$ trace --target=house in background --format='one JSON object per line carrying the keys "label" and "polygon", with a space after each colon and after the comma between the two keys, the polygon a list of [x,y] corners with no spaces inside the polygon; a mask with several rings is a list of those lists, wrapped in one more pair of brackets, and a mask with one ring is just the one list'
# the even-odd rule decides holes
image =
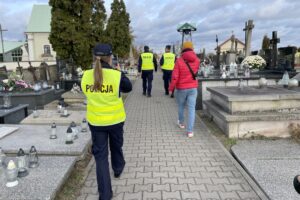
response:
{"label": "house in background", "polygon": [[21,48],[24,47],[25,42],[19,41],[3,41],[4,52],[3,54],[2,42],[0,42],[0,62],[13,62],[22,61],[23,52],[26,50]]}
{"label": "house in background", "polygon": [[[233,36],[230,37],[222,43],[220,45],[219,44],[221,55],[224,51],[225,53],[231,50],[231,37]],[[236,50],[238,54],[243,53],[244,53],[245,49],[245,44],[241,41],[239,39],[235,38],[236,44],[233,46],[236,46]]]}
{"label": "house in background", "polygon": [[51,28],[50,23],[51,25],[51,7],[48,5],[34,5],[31,14],[29,22],[27,28],[25,32],[27,41],[27,45],[25,45],[25,46],[28,51],[28,57],[27,59],[31,61],[45,61],[47,62],[56,61],[56,54],[53,50],[49,40],[48,38],[50,34]]}

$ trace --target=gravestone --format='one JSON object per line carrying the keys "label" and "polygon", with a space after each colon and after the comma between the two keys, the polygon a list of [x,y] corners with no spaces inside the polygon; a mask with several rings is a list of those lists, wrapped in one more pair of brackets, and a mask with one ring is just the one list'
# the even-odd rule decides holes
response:
{"label": "gravestone", "polygon": [[36,126],[29,125],[10,125],[5,127],[10,128],[12,133],[1,139],[0,140],[0,145],[6,154],[11,154],[16,155],[20,147],[26,151],[29,151],[29,149],[33,144],[38,151],[39,155],[45,155],[76,156],[79,158],[83,157],[86,153],[91,143],[91,136],[90,131],[85,132],[81,132],[80,123],[76,124],[79,129],[78,135],[78,139],[74,140],[73,144],[66,145],[65,143],[67,136],[67,131],[69,124],[65,126],[57,125],[56,130],[57,139],[50,139],[51,130],[51,126],[52,122],[50,120],[47,125],[34,125]]}
{"label": "gravestone", "polygon": [[9,188],[5,186],[6,183],[5,176],[0,176],[0,199],[3,200],[40,200],[53,200],[62,186],[69,176],[74,166],[77,157],[67,156],[52,156],[48,157],[40,156],[39,159],[39,166],[36,168],[29,169],[29,175],[19,180],[19,184],[15,187]]}
{"label": "gravestone", "polygon": [[277,61],[278,55],[277,44],[280,43],[280,39],[277,36],[277,31],[273,31],[272,34],[272,39],[270,40],[271,48],[272,46],[271,66],[272,69],[276,68],[278,63],[278,59]]}
{"label": "gravestone", "polygon": [[230,38],[231,42],[231,48],[227,54],[226,57],[226,64],[228,65],[235,62],[236,58],[236,54],[237,54],[235,47],[235,45],[236,39],[234,34],[232,32],[231,40]]}
{"label": "gravestone", "polygon": [[247,20],[249,21],[245,23],[245,28],[242,30],[245,31],[245,55],[246,57],[250,55],[251,53],[251,46],[252,34],[252,30],[254,27],[253,20]]}
{"label": "gravestone", "polygon": [[38,110],[39,115],[38,117],[34,117],[34,115],[32,114],[28,116],[28,117],[21,121],[21,124],[23,124],[48,125],[51,121],[51,123],[54,122],[58,125],[68,125],[73,121],[79,125],[86,116],[86,112],[84,111],[69,111],[68,109],[68,115],[66,116],[62,116],[62,114],[57,112],[56,110]]}

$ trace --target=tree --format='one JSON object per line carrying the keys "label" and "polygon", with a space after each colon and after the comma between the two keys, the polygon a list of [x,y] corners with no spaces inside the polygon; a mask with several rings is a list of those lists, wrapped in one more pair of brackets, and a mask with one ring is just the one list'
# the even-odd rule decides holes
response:
{"label": "tree", "polygon": [[106,34],[107,38],[106,41],[112,45],[113,51],[117,55],[122,58],[128,56],[130,49],[132,38],[129,25],[130,25],[130,17],[128,13],[126,12],[126,8],[125,4],[123,0],[113,0],[111,7],[112,12],[107,24],[106,30]]}
{"label": "tree", "polygon": [[76,30],[73,16],[75,14],[73,9],[72,0],[50,0],[48,5],[52,6],[51,15],[51,30],[49,38],[50,43],[51,43],[53,48],[56,52],[57,56],[61,59],[68,59],[72,56],[72,52],[74,52],[73,45],[74,39],[73,34]]}
{"label": "tree", "polygon": [[264,51],[268,49],[269,49],[270,45],[270,40],[267,35],[264,35],[262,43],[262,50],[264,50]]}
{"label": "tree", "polygon": [[53,48],[56,52],[58,57],[61,59],[69,59],[73,60],[75,64],[85,69],[90,67],[92,62],[92,48],[95,44],[95,42],[101,42],[104,34],[104,25],[106,18],[105,9],[102,0],[76,0],[74,3],[74,0],[50,0],[49,4],[52,8],[51,12],[52,16],[51,23],[51,32],[49,38]]}
{"label": "tree", "polygon": [[105,35],[104,29],[106,21],[106,16],[107,18],[106,11],[104,5],[104,1],[102,0],[92,0],[93,7],[92,10],[92,25],[93,23],[92,32],[93,36],[92,36],[95,41],[93,42],[96,42],[103,43],[105,39]]}

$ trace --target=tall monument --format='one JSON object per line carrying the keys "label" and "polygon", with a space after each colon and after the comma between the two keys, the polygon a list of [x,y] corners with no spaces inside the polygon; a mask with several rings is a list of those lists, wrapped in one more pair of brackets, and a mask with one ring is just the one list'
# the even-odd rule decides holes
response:
{"label": "tall monument", "polygon": [[249,21],[245,22],[245,28],[242,30],[245,31],[245,55],[246,57],[250,55],[251,55],[251,46],[252,34],[252,30],[254,27],[253,20],[247,20]]}

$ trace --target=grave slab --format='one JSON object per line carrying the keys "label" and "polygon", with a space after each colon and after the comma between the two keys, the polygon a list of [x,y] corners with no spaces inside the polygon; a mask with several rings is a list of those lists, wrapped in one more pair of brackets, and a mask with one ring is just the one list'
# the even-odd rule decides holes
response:
{"label": "grave slab", "polygon": [[5,125],[8,127],[18,127],[18,130],[7,136],[1,139],[0,140],[0,145],[5,153],[10,154],[16,154],[21,147],[27,153],[32,145],[34,145],[40,155],[58,155],[79,156],[81,157],[85,155],[91,143],[91,136],[90,132],[78,132],[78,139],[74,140],[74,143],[69,145],[65,144],[66,136],[67,126],[57,126],[57,139],[49,139],[51,131],[50,125],[37,125],[33,126],[29,125]]}
{"label": "grave slab", "polygon": [[293,187],[293,179],[295,175],[299,174],[300,158],[299,152],[300,150],[300,145],[292,140],[254,140],[250,141],[246,140],[247,141],[239,141],[237,145],[234,145],[231,149],[233,154],[250,175],[253,177],[260,186],[272,200],[292,200],[299,199],[299,194],[297,194]]}
{"label": "grave slab", "polygon": [[14,106],[8,109],[0,109],[0,124],[16,124],[23,120],[24,118],[28,116],[28,104],[19,104],[21,105]]}
{"label": "grave slab", "polygon": [[7,200],[13,199],[14,200],[50,200],[54,199],[57,193],[66,180],[69,176],[74,166],[76,157],[69,156],[65,157],[39,157],[40,163],[39,168],[29,169],[29,175],[25,177],[17,180],[20,183],[16,186],[8,189],[5,185],[6,181],[4,176],[0,176],[0,199]]}
{"label": "grave slab", "polygon": [[21,121],[21,124],[34,124],[47,125],[54,122],[58,125],[69,125],[73,120],[76,124],[80,124],[85,117],[86,113],[86,111],[68,111],[69,116],[65,117],[62,117],[60,112],[59,114],[56,110],[55,110],[38,110],[39,116],[40,117],[35,118],[34,119],[33,114],[29,115],[28,117]]}
{"label": "grave slab", "polygon": [[[80,102],[69,102],[66,104],[68,104],[67,108],[68,110],[77,111],[86,111],[86,105],[84,103]],[[57,110],[57,106],[59,101],[57,100],[56,100],[44,106],[44,109],[47,110]]]}

